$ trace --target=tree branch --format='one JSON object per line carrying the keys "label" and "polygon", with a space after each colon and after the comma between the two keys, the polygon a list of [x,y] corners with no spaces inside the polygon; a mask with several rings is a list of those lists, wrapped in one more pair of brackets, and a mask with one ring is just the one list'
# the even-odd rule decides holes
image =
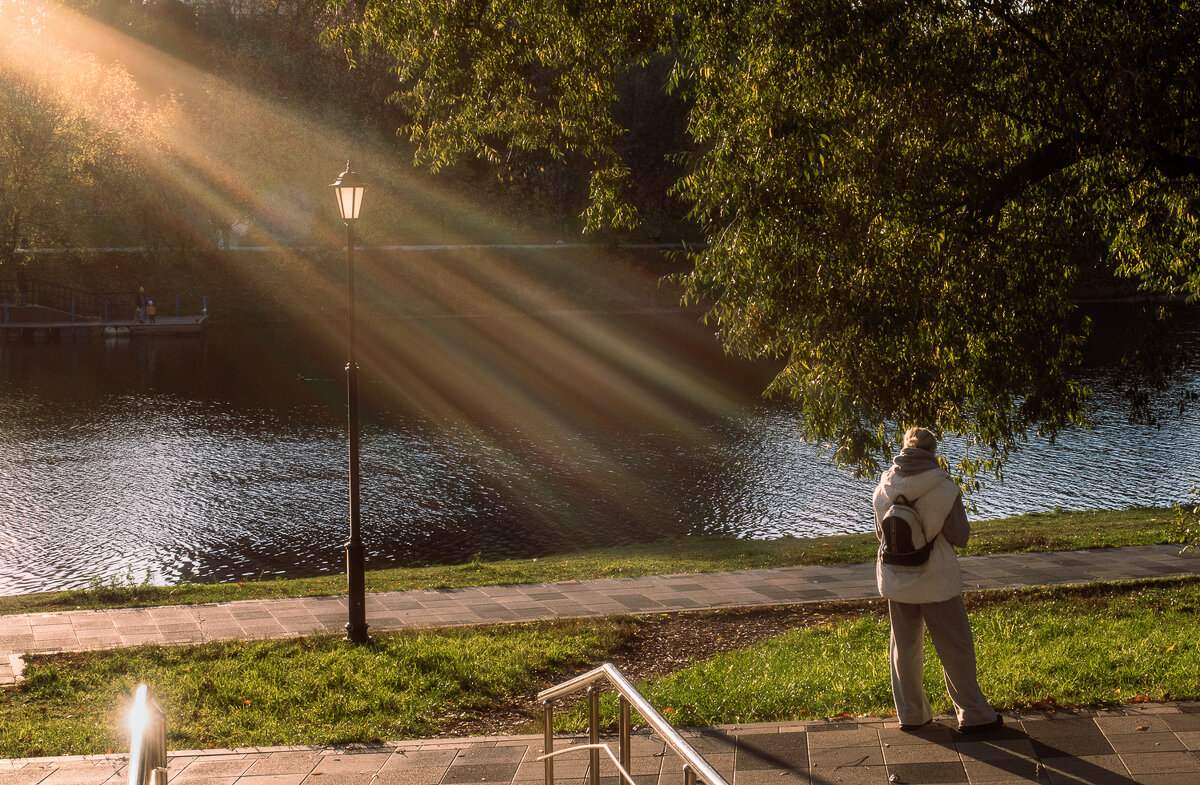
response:
{"label": "tree branch", "polygon": [[984,8],[992,13],[1001,21],[1021,38],[1031,44],[1053,60],[1058,60],[1059,56],[1045,40],[1035,34],[1025,26],[1019,23],[1013,16],[1009,9],[1002,3],[986,3]]}
{"label": "tree branch", "polygon": [[1181,179],[1189,176],[1200,177],[1200,157],[1171,151],[1158,142],[1148,146],[1148,153],[1149,163],[1161,174],[1169,179]]}
{"label": "tree branch", "polygon": [[1091,140],[1088,136],[1056,139],[1034,150],[996,181],[976,207],[975,213],[977,218],[986,219],[997,213],[1006,202],[1029,185],[1045,179],[1077,162],[1083,158],[1083,149]]}

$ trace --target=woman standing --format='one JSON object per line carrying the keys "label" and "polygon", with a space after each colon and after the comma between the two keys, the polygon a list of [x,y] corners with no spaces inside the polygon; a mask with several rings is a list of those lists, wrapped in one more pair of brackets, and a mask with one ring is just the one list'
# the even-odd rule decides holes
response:
{"label": "woman standing", "polygon": [[[965,547],[970,533],[960,490],[936,460],[937,438],[926,428],[910,428],[905,435],[902,450],[882,476],[873,498],[876,528],[881,547],[876,569],[879,594],[888,600],[891,627],[890,660],[893,695],[901,730],[913,731],[932,721],[932,711],[923,685],[924,630],[927,625],[942,667],[948,693],[955,707],[960,732],[976,733],[999,727],[1003,719],[992,709],[978,684],[973,639],[962,598],[962,575],[953,546]],[[885,561],[883,520],[896,502],[905,503],[916,510],[918,531],[912,532],[913,539],[929,545],[926,559],[920,564],[893,563],[892,558]]]}

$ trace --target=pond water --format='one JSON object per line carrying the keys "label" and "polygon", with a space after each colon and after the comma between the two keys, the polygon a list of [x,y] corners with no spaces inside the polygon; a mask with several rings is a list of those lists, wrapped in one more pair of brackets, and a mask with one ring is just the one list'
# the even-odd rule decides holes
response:
{"label": "pond water", "polygon": [[[363,338],[362,523],[370,567],[462,561],[473,557],[527,557],[586,547],[703,533],[768,538],[870,530],[869,482],[834,468],[820,450],[798,440],[788,407],[764,402],[757,395],[771,371],[726,359],[692,314],[666,310],[604,315],[571,313],[418,320],[366,325]],[[0,343],[0,594],[86,586],[94,577],[170,583],[342,572],[347,521],[345,411],[340,334],[273,327],[213,329],[196,338]],[[1078,509],[1168,504],[1184,500],[1200,475],[1200,416],[1195,405],[1164,417],[1157,427],[1129,424],[1101,364],[1087,380],[1096,387],[1094,430],[1068,433],[1052,445],[1033,439],[1007,466],[1004,479],[974,496],[980,519],[1060,507]],[[1192,317],[1182,336],[1195,358],[1200,328]]]}

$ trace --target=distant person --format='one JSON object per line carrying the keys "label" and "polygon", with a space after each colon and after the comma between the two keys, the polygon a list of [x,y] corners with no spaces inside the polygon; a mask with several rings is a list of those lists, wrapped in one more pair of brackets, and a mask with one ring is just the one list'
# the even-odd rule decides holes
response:
{"label": "distant person", "polygon": [[153,300],[147,300],[145,310],[147,320],[153,324],[156,320],[156,307]]}
{"label": "distant person", "polygon": [[[968,543],[969,527],[960,489],[936,460],[937,438],[926,428],[910,428],[904,436],[903,447],[890,468],[883,473],[873,498],[876,529],[881,545],[877,566],[877,581],[880,594],[887,599],[891,624],[890,665],[893,696],[901,730],[914,731],[933,721],[923,682],[924,628],[928,626],[961,732],[971,734],[1000,727],[1003,720],[989,704],[978,684],[974,643],[962,596],[962,575],[953,546],[963,547]],[[885,550],[884,519],[895,502],[907,503],[918,515],[911,523],[921,528],[900,552],[928,544],[927,560],[917,564],[899,562],[920,560],[922,556],[898,557]],[[893,533],[892,540],[905,539]]]}
{"label": "distant person", "polygon": [[136,305],[135,318],[139,323],[144,321],[146,317],[146,299],[144,291],[144,287],[139,287],[136,297]]}

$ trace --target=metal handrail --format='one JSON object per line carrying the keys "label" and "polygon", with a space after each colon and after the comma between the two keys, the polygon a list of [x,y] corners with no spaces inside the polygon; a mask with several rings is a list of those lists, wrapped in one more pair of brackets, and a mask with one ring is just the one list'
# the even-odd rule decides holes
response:
{"label": "metal handrail", "polygon": [[568,749],[589,749],[591,757],[591,785],[600,785],[599,769],[600,749],[607,746],[599,744],[599,684],[606,681],[618,692],[620,700],[619,761],[615,761],[623,776],[628,778],[626,771],[630,768],[631,750],[630,736],[631,708],[636,710],[646,722],[684,762],[683,771],[686,785],[729,785],[724,779],[611,663],[606,663],[597,668],[539,693],[537,697],[544,709],[544,754],[538,758],[545,761],[546,785],[554,785],[553,759],[560,753],[553,750],[553,705],[556,700],[586,688],[589,700],[589,743]]}
{"label": "metal handrail", "polygon": [[[133,290],[101,292],[92,292],[36,278],[17,279],[13,278],[0,278],[0,301],[6,303],[8,309],[46,309],[62,315],[64,319],[29,319],[29,321],[65,321],[67,316],[72,321],[131,321],[138,317],[137,295]],[[168,306],[173,300],[175,317],[181,315],[181,294],[160,294],[154,298],[158,304],[158,315],[168,316]],[[193,296],[187,296],[189,309],[196,306]],[[201,296],[203,312],[207,313],[206,296]]]}
{"label": "metal handrail", "polygon": [[129,767],[129,785],[166,785],[168,772],[165,723],[164,714],[159,704],[149,693],[147,685],[141,683],[137,689],[130,717],[132,736]]}

